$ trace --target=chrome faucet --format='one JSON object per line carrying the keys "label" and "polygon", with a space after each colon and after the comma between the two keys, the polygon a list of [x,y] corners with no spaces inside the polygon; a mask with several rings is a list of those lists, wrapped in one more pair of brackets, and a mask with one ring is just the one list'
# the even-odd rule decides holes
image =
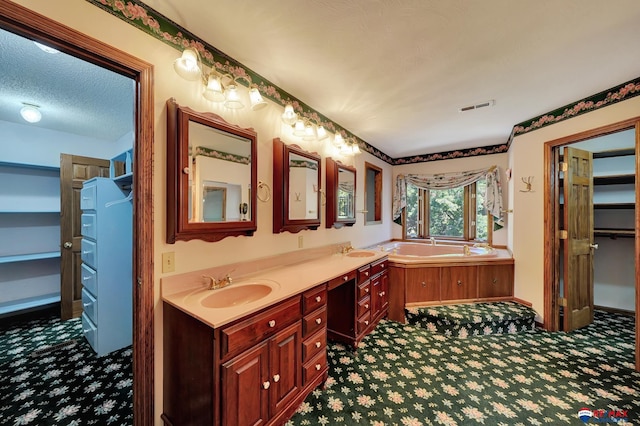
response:
{"label": "chrome faucet", "polygon": [[213,290],[223,288],[231,284],[232,284],[233,280],[228,272],[224,278],[218,279],[212,277],[208,275],[202,275],[203,278],[208,281],[207,290]]}

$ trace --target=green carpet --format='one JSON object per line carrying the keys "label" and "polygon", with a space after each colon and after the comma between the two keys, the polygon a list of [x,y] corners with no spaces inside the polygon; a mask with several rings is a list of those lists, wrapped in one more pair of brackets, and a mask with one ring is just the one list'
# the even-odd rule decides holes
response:
{"label": "green carpet", "polygon": [[330,375],[324,390],[318,389],[306,399],[288,425],[483,425],[489,426],[583,424],[577,413],[583,409],[588,423],[637,424],[640,413],[640,374],[634,371],[634,318],[597,312],[592,326],[571,333],[534,331],[527,333],[482,336],[459,339],[431,332],[419,327],[384,321],[364,340],[356,353],[336,343],[329,346]]}

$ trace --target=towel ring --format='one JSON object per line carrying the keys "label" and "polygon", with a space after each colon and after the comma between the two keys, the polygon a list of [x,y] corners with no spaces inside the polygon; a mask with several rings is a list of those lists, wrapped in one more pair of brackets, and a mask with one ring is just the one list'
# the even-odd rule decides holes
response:
{"label": "towel ring", "polygon": [[262,181],[258,181],[258,189],[263,189],[266,191],[266,195],[263,199],[260,195],[260,193],[258,190],[257,197],[258,199],[263,202],[268,202],[271,198],[271,190],[270,186],[266,183]]}

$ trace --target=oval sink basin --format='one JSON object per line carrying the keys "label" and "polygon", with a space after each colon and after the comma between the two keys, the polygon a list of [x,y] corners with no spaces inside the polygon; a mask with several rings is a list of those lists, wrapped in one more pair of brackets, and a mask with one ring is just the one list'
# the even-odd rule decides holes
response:
{"label": "oval sink basin", "polygon": [[347,257],[370,257],[375,255],[375,253],[370,251],[354,251],[346,254]]}
{"label": "oval sink basin", "polygon": [[226,308],[250,303],[261,299],[270,294],[273,290],[272,286],[265,284],[255,283],[257,284],[246,284],[239,286],[232,286],[217,290],[214,290],[200,301],[201,306],[209,308]]}

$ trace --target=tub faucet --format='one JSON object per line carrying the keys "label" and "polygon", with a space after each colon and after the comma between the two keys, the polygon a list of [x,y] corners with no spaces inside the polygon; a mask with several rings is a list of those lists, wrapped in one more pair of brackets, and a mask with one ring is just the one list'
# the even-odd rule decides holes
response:
{"label": "tub faucet", "polygon": [[463,248],[463,252],[464,256],[469,256],[470,254],[470,249],[468,245],[464,245]]}
{"label": "tub faucet", "polygon": [[349,244],[342,247],[341,248],[341,253],[343,254],[348,253],[354,250],[353,246],[349,243]]}
{"label": "tub faucet", "polygon": [[213,290],[223,288],[233,283],[233,281],[229,273],[224,278],[218,279],[211,277],[213,276],[205,275],[201,276],[208,281],[207,290]]}
{"label": "tub faucet", "polygon": [[430,237],[430,241],[432,246],[436,246],[436,241],[434,237]]}

